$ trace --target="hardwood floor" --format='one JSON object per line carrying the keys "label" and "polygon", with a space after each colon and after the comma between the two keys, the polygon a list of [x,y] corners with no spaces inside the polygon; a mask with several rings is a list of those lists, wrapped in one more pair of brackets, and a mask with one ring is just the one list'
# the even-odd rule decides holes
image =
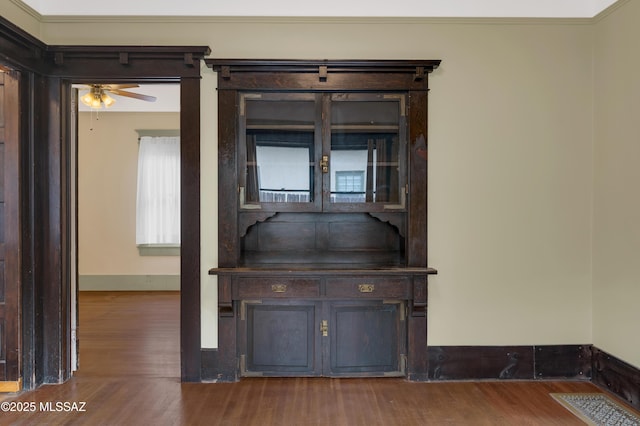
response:
{"label": "hardwood floor", "polygon": [[[71,380],[61,385],[45,385],[34,391],[4,398],[34,412],[0,412],[0,424],[21,425],[152,425],[367,425],[579,425],[583,423],[548,395],[553,392],[600,392],[597,387],[587,382],[493,382],[450,382],[412,383],[399,379],[249,378],[236,383],[214,384],[206,383],[180,384],[179,349],[179,294],[167,292],[86,292],[80,294],[80,369]],[[46,411],[47,403],[54,409],[61,408],[60,412]],[[64,411],[67,407],[85,411]]]}

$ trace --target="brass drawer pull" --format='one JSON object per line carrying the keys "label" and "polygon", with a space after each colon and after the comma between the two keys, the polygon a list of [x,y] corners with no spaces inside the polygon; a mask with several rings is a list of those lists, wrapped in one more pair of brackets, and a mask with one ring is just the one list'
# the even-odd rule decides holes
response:
{"label": "brass drawer pull", "polygon": [[285,284],[273,284],[271,287],[272,291],[276,293],[282,293],[286,292],[287,288],[287,285]]}
{"label": "brass drawer pull", "polygon": [[373,284],[359,284],[358,287],[359,292],[364,293],[372,293],[375,289],[375,285]]}

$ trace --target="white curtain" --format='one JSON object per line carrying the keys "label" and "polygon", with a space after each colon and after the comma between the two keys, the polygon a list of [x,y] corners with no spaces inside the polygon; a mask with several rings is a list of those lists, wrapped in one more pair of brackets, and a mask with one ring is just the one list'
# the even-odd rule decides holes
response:
{"label": "white curtain", "polygon": [[180,137],[154,137],[144,136],[140,138],[138,165],[137,195],[136,244],[165,244],[169,245],[180,244]]}

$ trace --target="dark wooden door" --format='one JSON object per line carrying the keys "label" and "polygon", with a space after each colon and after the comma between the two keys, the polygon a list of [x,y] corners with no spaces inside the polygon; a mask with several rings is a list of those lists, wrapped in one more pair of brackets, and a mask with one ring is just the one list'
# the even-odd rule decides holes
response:
{"label": "dark wooden door", "polygon": [[19,73],[3,68],[0,64],[0,391],[16,391],[21,388],[20,353],[20,253],[19,186]]}
{"label": "dark wooden door", "polygon": [[374,301],[333,301],[326,304],[324,317],[328,318],[328,335],[324,337],[323,376],[401,376],[405,374],[406,335],[405,306],[403,301]]}
{"label": "dark wooden door", "polygon": [[362,301],[245,300],[240,302],[239,341],[240,372],[242,376],[343,376],[347,377],[362,376],[403,376],[405,372],[406,336],[405,301]]}
{"label": "dark wooden door", "polygon": [[316,301],[241,301],[239,344],[241,376],[257,375],[262,376],[316,376],[321,374],[320,344],[320,335],[317,331],[320,323],[321,303]]}

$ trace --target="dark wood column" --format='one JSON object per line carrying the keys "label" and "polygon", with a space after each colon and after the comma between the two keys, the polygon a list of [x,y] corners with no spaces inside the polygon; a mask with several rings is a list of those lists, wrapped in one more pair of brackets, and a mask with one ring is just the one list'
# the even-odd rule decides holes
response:
{"label": "dark wood column", "polygon": [[60,78],[47,78],[42,81],[42,108],[40,112],[46,132],[36,139],[36,149],[35,156],[40,167],[34,169],[34,180],[36,184],[35,209],[35,221],[37,228],[37,238],[41,240],[40,250],[36,252],[37,264],[40,269],[36,277],[35,286],[39,288],[43,297],[42,314],[43,379],[45,383],[56,383],[66,380],[70,375],[69,347],[70,337],[70,313],[67,308],[70,304],[70,289],[67,284],[69,268],[68,237],[69,226],[68,213],[70,207],[68,201],[68,168],[67,149],[70,142],[65,134],[66,128],[61,110],[65,104],[62,96],[63,84]]}
{"label": "dark wood column", "polygon": [[183,381],[190,382],[199,382],[201,377],[201,363],[200,359],[201,341],[201,334],[200,305],[201,301],[200,286],[201,282],[200,259],[200,108],[200,76],[196,78],[182,78],[180,102],[181,114],[181,138],[180,142],[181,148],[181,346],[182,350],[181,367],[181,376]]}

